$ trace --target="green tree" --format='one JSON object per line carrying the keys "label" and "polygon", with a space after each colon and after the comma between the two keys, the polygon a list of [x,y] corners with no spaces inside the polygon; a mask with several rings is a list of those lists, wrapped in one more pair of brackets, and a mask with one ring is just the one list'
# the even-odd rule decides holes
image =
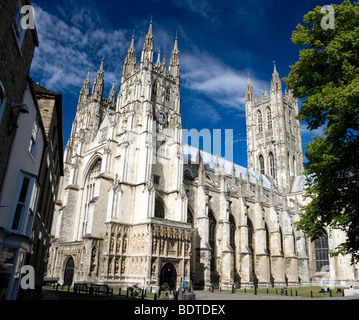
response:
{"label": "green tree", "polygon": [[296,97],[305,100],[301,108],[298,119],[307,123],[309,130],[324,129],[324,136],[317,137],[307,146],[305,167],[306,181],[306,194],[311,202],[303,208],[301,220],[297,223],[297,227],[313,239],[320,237],[324,227],[346,231],[346,241],[336,248],[334,255],[349,253],[353,255],[354,260],[359,261],[359,82],[359,2],[352,3],[347,0],[339,5],[333,5],[334,11],[334,28],[323,28],[323,23],[328,17],[328,13],[324,13],[319,6],[304,16],[304,25],[299,24],[291,37],[294,45],[300,46],[300,60],[292,67],[289,76],[284,81]]}

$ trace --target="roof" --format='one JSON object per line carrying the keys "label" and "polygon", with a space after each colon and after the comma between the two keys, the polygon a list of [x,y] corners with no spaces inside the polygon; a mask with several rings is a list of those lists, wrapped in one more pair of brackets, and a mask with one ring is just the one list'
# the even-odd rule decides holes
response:
{"label": "roof", "polygon": [[[271,189],[272,185],[269,179],[264,175],[235,164],[234,163],[219,157],[218,156],[218,161],[220,169],[224,168],[226,174],[231,175],[233,166],[234,164],[235,171],[235,176],[238,178],[242,177],[242,179],[246,179],[247,171],[249,172],[250,182],[255,184],[260,181],[261,176],[263,180],[263,187],[268,188],[266,189]],[[214,169],[215,168],[215,164],[217,157],[213,155],[194,147],[187,145],[183,145],[183,150],[184,158],[190,161],[195,163],[199,163],[198,158],[197,160],[198,155],[198,151],[200,151],[200,154],[203,160],[204,165],[209,168]]]}
{"label": "roof", "polygon": [[305,176],[301,175],[303,176],[299,176],[295,177],[293,181],[291,186],[290,193],[292,193],[303,192],[305,184]]}

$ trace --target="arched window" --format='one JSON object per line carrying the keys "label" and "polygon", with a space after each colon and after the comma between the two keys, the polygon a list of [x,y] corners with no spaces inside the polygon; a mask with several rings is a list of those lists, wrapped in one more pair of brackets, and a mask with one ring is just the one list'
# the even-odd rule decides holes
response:
{"label": "arched window", "polygon": [[314,243],[315,254],[316,266],[316,271],[319,272],[329,272],[329,250],[328,237],[327,233],[323,230],[323,234],[320,238],[315,240]]}
{"label": "arched window", "polygon": [[276,178],[275,161],[274,157],[272,153],[271,154],[270,152],[269,157],[270,172],[271,176],[275,179]]}
{"label": "arched window", "polygon": [[212,273],[215,269],[216,251],[216,221],[214,216],[212,212],[209,212],[208,217],[209,215],[209,243],[211,250],[211,269]]}
{"label": "arched window", "polygon": [[85,196],[85,207],[83,223],[83,227],[82,236],[84,237],[88,232],[88,224],[89,220],[90,208],[94,198],[95,192],[96,180],[99,174],[100,174],[102,161],[101,159],[98,159],[92,166],[87,176],[84,192]]}
{"label": "arched window", "polygon": [[263,176],[265,173],[265,163],[264,158],[261,154],[259,157],[260,171],[260,172]]}
{"label": "arched window", "polygon": [[166,101],[170,101],[171,97],[171,91],[170,87],[167,87],[166,90],[166,96],[165,97]]}
{"label": "arched window", "polygon": [[157,199],[156,198],[155,205],[155,217],[157,218],[164,219],[165,217],[165,213],[164,208],[161,202]]}
{"label": "arched window", "polygon": [[235,251],[235,236],[236,226],[234,218],[232,214],[231,213],[229,217],[230,227],[230,244],[233,250]]}
{"label": "arched window", "polygon": [[268,130],[272,130],[273,125],[272,124],[272,116],[271,109],[268,107],[266,110],[267,116]]}
{"label": "arched window", "polygon": [[263,112],[259,111],[257,113],[258,129],[259,133],[262,133],[263,131],[263,118],[262,113]]}
{"label": "arched window", "polygon": [[188,208],[187,215],[187,223],[190,223],[191,225],[192,230],[194,227],[194,221],[192,211],[189,209]]}
{"label": "arched window", "polygon": [[247,222],[248,228],[248,248],[252,254],[251,255],[251,271],[252,275],[250,276],[254,277],[255,275],[255,256],[254,237],[254,229],[252,221],[248,218]]}
{"label": "arched window", "polygon": [[5,89],[1,81],[0,82],[0,125],[2,119],[3,113],[5,109],[7,98]]}

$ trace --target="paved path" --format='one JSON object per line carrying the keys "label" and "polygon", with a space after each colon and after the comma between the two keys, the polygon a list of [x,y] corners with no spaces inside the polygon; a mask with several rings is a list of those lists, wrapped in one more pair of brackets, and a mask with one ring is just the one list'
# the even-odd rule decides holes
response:
{"label": "paved path", "polygon": [[196,291],[196,300],[215,300],[219,301],[221,300],[225,301],[234,300],[311,300],[315,301],[330,300],[358,300],[359,296],[343,297],[334,297],[330,298],[330,297],[321,298],[299,297],[291,296],[273,295],[261,294],[255,295],[252,293],[237,293],[233,294],[229,292],[218,292],[200,291]]}

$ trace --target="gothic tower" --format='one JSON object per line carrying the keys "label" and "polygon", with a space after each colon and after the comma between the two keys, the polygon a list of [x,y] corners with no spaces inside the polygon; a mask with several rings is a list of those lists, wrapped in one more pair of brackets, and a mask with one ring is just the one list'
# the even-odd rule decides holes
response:
{"label": "gothic tower", "polygon": [[298,114],[298,103],[291,93],[286,91],[283,96],[282,83],[275,65],[271,82],[270,95],[262,90],[260,99],[255,99],[254,89],[249,78],[246,93],[247,144],[248,164],[248,168],[267,176],[272,180],[281,191],[288,192],[294,177],[299,176],[303,174],[303,158],[300,128],[300,124],[296,117]]}

